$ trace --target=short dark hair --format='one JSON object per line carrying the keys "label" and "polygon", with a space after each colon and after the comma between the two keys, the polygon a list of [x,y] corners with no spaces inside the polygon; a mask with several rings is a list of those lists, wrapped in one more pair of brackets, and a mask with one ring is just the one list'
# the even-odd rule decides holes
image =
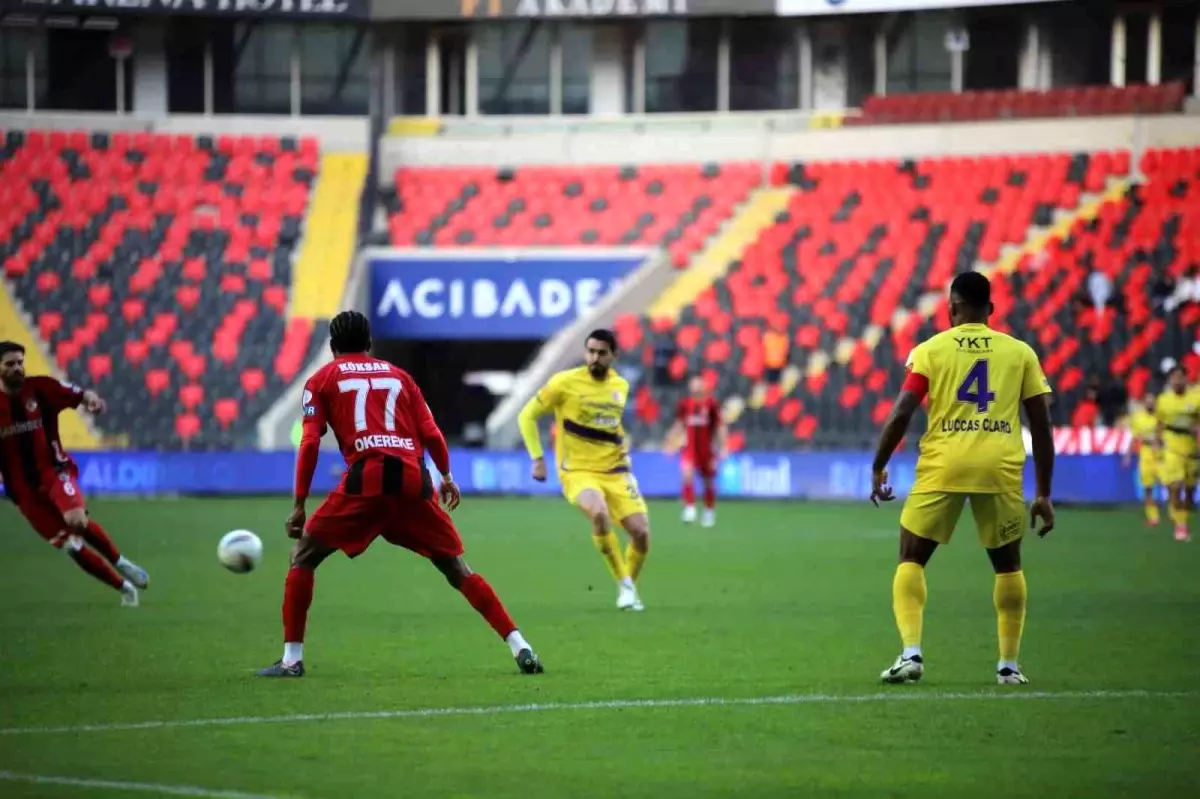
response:
{"label": "short dark hair", "polygon": [[1184,367],[1181,363],[1175,363],[1167,372],[1167,376],[1169,377],[1173,376],[1177,372],[1184,375],[1186,378],[1186,371]]}
{"label": "short dark hair", "polygon": [[26,348],[22,345],[13,341],[0,341],[0,360],[11,353],[18,353],[25,354]]}
{"label": "short dark hair", "polygon": [[329,329],[332,348],[340,353],[364,353],[369,351],[371,347],[371,338],[370,325],[365,315],[356,311],[344,311],[335,316],[331,322]]}
{"label": "short dark hair", "polygon": [[952,294],[957,296],[965,305],[973,309],[983,311],[987,309],[991,301],[991,288],[989,279],[979,272],[969,271],[957,275],[952,282],[950,289]]}
{"label": "short dark hair", "polygon": [[612,352],[616,353],[618,350],[617,340],[613,332],[608,329],[597,329],[589,333],[586,340],[597,340],[608,344]]}

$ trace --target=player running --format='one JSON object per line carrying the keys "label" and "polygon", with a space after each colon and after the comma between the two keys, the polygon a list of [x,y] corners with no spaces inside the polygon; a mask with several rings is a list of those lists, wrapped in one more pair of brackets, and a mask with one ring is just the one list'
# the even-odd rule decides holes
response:
{"label": "player running", "polygon": [[1200,428],[1200,401],[1189,389],[1186,374],[1182,366],[1172,367],[1168,377],[1168,388],[1157,398],[1155,411],[1162,454],[1159,472],[1160,478],[1168,488],[1171,515],[1175,524],[1175,541],[1190,542],[1189,521],[1192,498],[1197,482],[1197,432]]}
{"label": "player running", "polygon": [[148,573],[122,555],[102,527],[88,516],[85,499],[78,485],[78,469],[72,458],[63,449],[59,435],[58,416],[63,410],[80,408],[97,415],[106,405],[96,393],[47,376],[25,376],[25,347],[12,341],[4,341],[0,343],[0,474],[8,497],[13,500],[34,530],[55,548],[64,549],[81,569],[120,592],[122,605],[136,607],[139,603],[138,590],[149,586]]}
{"label": "player running", "polygon": [[986,326],[992,310],[989,280],[978,272],[958,274],[950,288],[950,329],[916,346],[908,359],[908,376],[885,423],[873,465],[872,502],[893,500],[886,467],[924,397],[929,396],[928,428],[921,441],[914,486],[901,514],[900,557],[893,584],[893,608],[903,645],[901,656],[881,676],[885,683],[917,682],[924,674],[921,640],[926,591],[925,568],[939,544],[948,544],[965,503],[969,501],[981,542],[986,548],[996,575],[993,598],[998,620],[999,658],[996,675],[998,684],[1027,684],[1017,661],[1026,612],[1027,590],[1020,557],[1026,512],[1022,491],[1025,456],[1019,410],[1024,405],[1032,439],[1037,493],[1030,511],[1030,528],[1041,519],[1040,537],[1053,530],[1055,516],[1051,496],[1054,451],[1048,397],[1051,391],[1035,353],[1027,344]]}
{"label": "player running", "polygon": [[1143,407],[1136,409],[1128,416],[1127,423],[1131,437],[1132,450],[1125,456],[1125,466],[1129,465],[1133,453],[1137,453],[1139,478],[1143,493],[1143,503],[1147,526],[1154,527],[1160,523],[1160,511],[1155,493],[1159,482],[1159,472],[1161,461],[1159,446],[1158,420],[1155,414],[1155,397],[1149,396],[1145,399]]}
{"label": "player running", "polygon": [[[556,460],[563,492],[568,501],[579,508],[591,522],[593,543],[602,554],[618,586],[617,609],[640,611],[644,608],[635,584],[645,563],[650,543],[648,510],[631,467],[621,420],[629,394],[629,383],[612,368],[617,352],[616,338],[610,330],[594,330],[585,341],[586,366],[555,373],[521,411],[518,424],[532,461],[532,478],[540,482],[548,477],[537,420],[541,416],[553,412],[556,423]],[[624,558],[611,524],[615,518],[631,538]]]}
{"label": "player running", "polygon": [[700,525],[707,528],[715,525],[716,480],[718,463],[724,456],[726,427],[721,417],[720,407],[708,391],[703,378],[697,375],[689,380],[689,395],[679,401],[676,411],[676,420],[667,435],[673,451],[681,451],[680,465],[682,482],[683,522],[692,524],[696,519],[695,494],[695,477],[699,474],[703,485],[704,509]]}
{"label": "player running", "polygon": [[[522,674],[542,673],[543,666],[487,581],[469,568],[463,558],[463,545],[455,526],[437,498],[423,456],[427,450],[441,474],[440,499],[450,511],[457,507],[462,497],[451,475],[447,445],[416,383],[404,370],[370,356],[371,340],[369,322],[361,313],[350,311],[339,313],[330,324],[332,360],[307,381],[302,399],[303,433],[297,459],[293,510],[285,524],[288,537],[299,540],[292,551],[283,599],[284,654],[277,663],[258,672],[262,677],[304,677],[303,645],[307,616],[312,599],[315,569],[338,549],[352,559],[363,553],[377,537],[428,558],[509,646]],[[331,427],[348,466],[339,484],[315,512],[305,531],[305,506],[319,454],[320,438]]]}

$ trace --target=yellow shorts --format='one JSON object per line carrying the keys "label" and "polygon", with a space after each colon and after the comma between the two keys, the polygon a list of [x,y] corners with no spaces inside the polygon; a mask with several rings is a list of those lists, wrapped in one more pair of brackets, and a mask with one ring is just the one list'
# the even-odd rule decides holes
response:
{"label": "yellow shorts", "polygon": [[575,504],[581,492],[590,489],[600,492],[604,497],[611,517],[618,523],[635,514],[649,512],[646,503],[640,492],[636,478],[631,472],[619,473],[585,472],[560,472],[560,479],[564,495],[571,504]]}
{"label": "yellow shorts", "polygon": [[1016,541],[1024,535],[1027,522],[1027,509],[1021,492],[994,494],[937,492],[910,494],[904,506],[901,516],[901,526],[915,535],[944,544],[949,543],[965,504],[969,500],[980,541],[986,549],[995,549]]}
{"label": "yellow shorts", "polygon": [[1193,455],[1167,451],[1162,454],[1159,469],[1159,476],[1164,485],[1172,485],[1180,483],[1193,488],[1197,482],[1197,461]]}
{"label": "yellow shorts", "polygon": [[1159,482],[1160,478],[1160,459],[1158,453],[1151,450],[1142,450],[1139,456],[1139,471],[1140,485],[1144,488],[1151,488]]}

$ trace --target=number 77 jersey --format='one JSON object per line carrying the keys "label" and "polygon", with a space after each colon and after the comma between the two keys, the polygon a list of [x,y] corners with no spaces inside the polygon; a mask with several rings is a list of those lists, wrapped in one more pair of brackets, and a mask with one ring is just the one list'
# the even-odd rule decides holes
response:
{"label": "number 77 jersey", "polygon": [[429,478],[424,463],[425,444],[441,435],[418,386],[408,373],[391,364],[362,354],[340,356],[316,372],[306,383],[302,400],[304,435],[318,438],[331,428],[348,467],[339,489],[348,494],[367,496],[387,493],[416,495],[423,490],[427,492]]}
{"label": "number 77 jersey", "polygon": [[928,384],[928,428],[921,441],[913,493],[940,492],[987,493],[1021,492],[1026,458],[1020,416],[1022,401],[1052,392],[1036,355],[1029,344],[980,324],[964,324],[939,334],[915,347],[906,363],[909,374],[923,376]]}

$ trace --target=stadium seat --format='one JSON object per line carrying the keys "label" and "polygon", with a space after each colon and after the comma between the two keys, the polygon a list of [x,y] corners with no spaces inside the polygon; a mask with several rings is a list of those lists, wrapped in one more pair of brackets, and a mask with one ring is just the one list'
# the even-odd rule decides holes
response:
{"label": "stadium seat", "polygon": [[[175,430],[179,445],[192,446],[251,440],[255,422],[319,348],[322,331],[310,323],[288,326],[288,287],[276,283],[276,265],[290,263],[320,158],[316,139],[286,140],[271,136],[232,136],[225,145],[207,145],[208,137],[144,132],[102,134],[74,131],[29,131],[22,137],[0,136],[0,238],[4,274],[16,299],[34,320],[56,363],[77,383],[102,381],[106,392],[119,399],[96,421],[102,433],[123,436],[133,447],[162,447],[162,431]],[[196,385],[206,397],[240,397],[236,414],[217,419],[214,412],[179,416],[174,385],[192,402]],[[287,354],[284,374],[271,368],[272,358],[286,346]],[[233,323],[233,296],[246,303]]]}

